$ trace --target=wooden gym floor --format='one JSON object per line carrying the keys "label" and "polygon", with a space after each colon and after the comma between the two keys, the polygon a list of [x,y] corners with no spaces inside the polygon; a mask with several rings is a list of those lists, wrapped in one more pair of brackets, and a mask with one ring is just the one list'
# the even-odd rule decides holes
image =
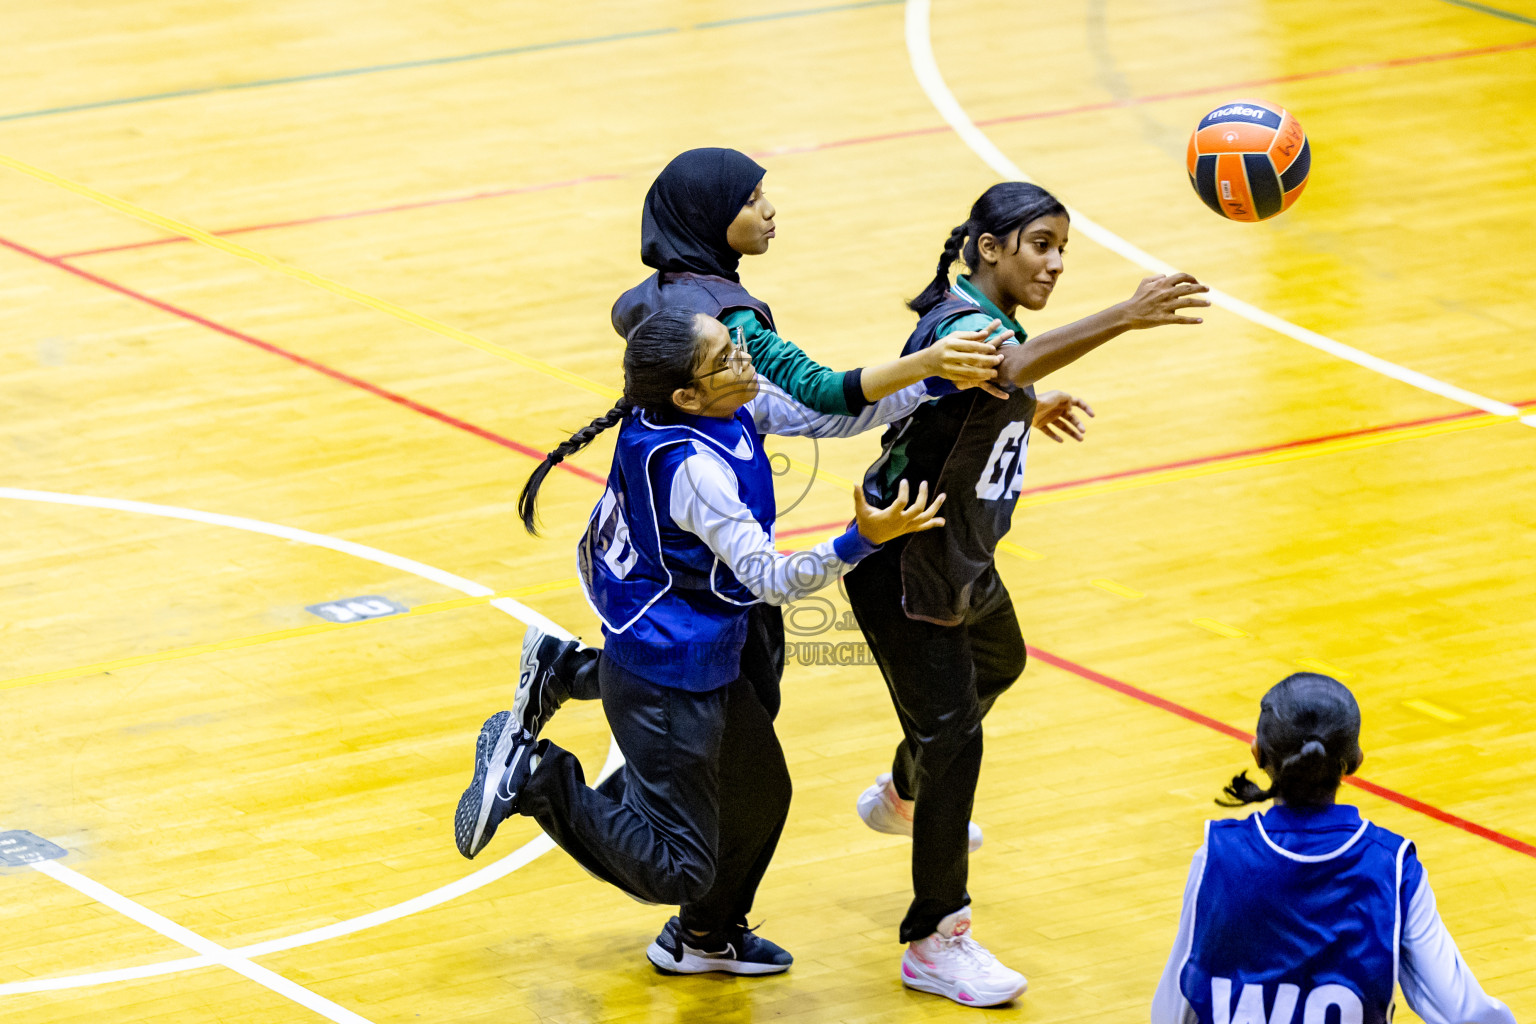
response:
{"label": "wooden gym floor", "polygon": [[[65,859],[0,871],[0,1018],[22,1021],[862,1021],[989,1018],[1142,1020],[1172,935],[1188,859],[1221,784],[1242,766],[1261,691],[1299,665],[1335,672],[1361,696],[1369,760],[1351,797],[1377,822],[1414,837],[1467,961],[1524,1021],[1536,1016],[1536,628],[1535,431],[1530,317],[1535,302],[1536,2],[1277,0],[1038,3],[942,0],[928,18],[895,0],[616,3],[67,2],[7,9],[0,130],[0,287],[7,327],[0,349],[4,769],[0,829],[33,832],[68,851]],[[653,174],[680,149],[725,144],[758,154],[780,214],[780,240],[743,271],[792,339],[839,368],[889,357],[911,327],[899,301],[925,283],[946,233],[1009,160],[1079,210],[1064,283],[1036,331],[1125,297],[1141,275],[1131,245],[1254,307],[1119,340],[1050,382],[1087,396],[1099,413],[1083,446],[1038,443],[1003,567],[1035,657],[992,717],[976,816],[988,838],[972,865],[978,936],[1032,982],[1016,1007],[976,1012],[898,986],[895,927],[907,900],[906,844],[860,826],[852,801],[886,764],[897,726],[870,667],[791,664],[780,725],[798,790],[791,820],[753,918],[798,957],[788,977],[660,979],[641,954],[668,912],[628,902],[512,821],[472,866],[454,852],[449,825],[480,720],[510,702],[523,618],[536,613],[590,638],[595,621],[573,585],[572,547],[609,460],[602,443],[549,481],[541,540],[516,528],[512,498],[539,453],[607,407],[620,375],[608,304],[638,277],[638,207]],[[1187,129],[1217,102],[1253,96],[1296,110],[1315,147],[1312,183],[1291,213],[1261,226],[1224,223],[1199,205],[1181,168]],[[819,473],[783,477],[784,540],[806,545],[838,528],[876,437],[781,449]],[[608,744],[597,705],[570,705],[549,729],[597,770]],[[305,607],[364,594],[390,598],[410,614],[332,626]],[[802,644],[854,644],[835,598],[795,611]],[[952,131],[919,76],[930,22],[933,63],[976,133]]]}

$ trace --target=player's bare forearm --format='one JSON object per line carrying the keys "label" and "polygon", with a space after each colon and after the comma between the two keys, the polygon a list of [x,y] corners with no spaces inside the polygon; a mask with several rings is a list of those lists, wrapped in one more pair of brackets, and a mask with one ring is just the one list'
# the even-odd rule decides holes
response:
{"label": "player's bare forearm", "polygon": [[1183,315],[1181,310],[1209,306],[1209,301],[1199,297],[1209,290],[1188,274],[1176,273],[1145,278],[1129,299],[1076,322],[1039,335],[1005,353],[998,375],[1020,386],[1032,384],[1050,373],[1067,365],[1120,334],[1130,330],[1177,324],[1195,325],[1202,322],[1201,318]]}
{"label": "player's bare forearm", "polygon": [[864,368],[860,377],[860,385],[865,398],[872,402],[888,396],[929,376],[921,359],[922,353],[915,353],[892,361]]}
{"label": "player's bare forearm", "polygon": [[1030,338],[1021,344],[1003,349],[1003,363],[998,367],[998,376],[1020,387],[1027,386],[1062,368],[1130,329],[1132,324],[1121,303],[1080,320]]}
{"label": "player's bare forearm", "polygon": [[1011,330],[991,337],[1001,324],[994,320],[985,330],[956,332],[945,336],[929,347],[893,361],[863,369],[860,380],[865,399],[874,402],[929,377],[942,377],[963,386],[974,386],[994,379],[1001,359],[996,345],[1013,336]]}

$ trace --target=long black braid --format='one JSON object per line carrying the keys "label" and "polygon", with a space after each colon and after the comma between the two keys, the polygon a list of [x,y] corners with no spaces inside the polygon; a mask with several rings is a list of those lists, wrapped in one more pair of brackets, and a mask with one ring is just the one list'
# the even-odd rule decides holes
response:
{"label": "long black braid", "polygon": [[672,397],[674,391],[688,387],[694,379],[698,334],[697,315],[682,308],[662,308],[634,327],[627,339],[624,360],[625,384],[624,394],[610,410],[573,434],[549,453],[529,477],[518,498],[518,513],[526,530],[537,536],[536,503],[539,489],[551,469],[566,458],[584,449],[602,432],[618,424],[634,410],[643,410],[663,419],[670,418],[674,409]]}
{"label": "long black braid", "polygon": [[537,537],[536,508],[537,495],[544,479],[551,470],[566,458],[582,450],[602,432],[620,423],[632,406],[622,397],[613,408],[573,434],[568,440],[557,445],[534,470],[526,482],[518,498],[518,513],[528,533]]}
{"label": "long black braid", "polygon": [[950,286],[949,271],[954,261],[962,256],[968,269],[974,272],[980,261],[978,241],[983,234],[991,234],[1000,240],[1042,217],[1067,214],[1065,208],[1051,193],[1033,183],[1003,182],[990,187],[974,203],[967,221],[952,230],[943,248],[934,278],[923,291],[906,304],[921,316],[942,301]]}

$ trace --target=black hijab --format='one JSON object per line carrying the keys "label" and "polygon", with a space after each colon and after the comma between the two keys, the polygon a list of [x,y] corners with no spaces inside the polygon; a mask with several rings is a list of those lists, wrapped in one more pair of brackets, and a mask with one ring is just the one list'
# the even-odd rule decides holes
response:
{"label": "black hijab", "polygon": [[736,269],[741,256],[726,243],[726,230],[767,172],[747,155],[731,149],[704,148],[687,151],[674,158],[655,180],[646,197],[642,214],[642,263],[663,272],[691,272],[739,280]]}

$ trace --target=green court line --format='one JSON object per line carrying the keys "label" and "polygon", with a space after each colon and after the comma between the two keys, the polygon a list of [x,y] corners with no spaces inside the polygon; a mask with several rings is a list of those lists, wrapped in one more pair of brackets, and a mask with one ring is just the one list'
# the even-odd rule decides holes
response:
{"label": "green court line", "polygon": [[227,92],[310,82],[493,59],[535,52],[573,48],[675,34],[688,30],[706,30],[756,22],[809,17],[851,10],[900,4],[905,0],[862,0],[855,2],[785,11],[693,24],[687,28],[667,27],[599,36],[584,37],[409,61],[329,70],[301,75],[253,80],[139,95],[4,114],[0,114],[0,122],[39,118],[61,114]]}
{"label": "green court line", "polygon": [[1536,18],[1504,10],[1468,0],[1443,0],[1443,2],[1471,10],[1527,25],[1536,27]]}

